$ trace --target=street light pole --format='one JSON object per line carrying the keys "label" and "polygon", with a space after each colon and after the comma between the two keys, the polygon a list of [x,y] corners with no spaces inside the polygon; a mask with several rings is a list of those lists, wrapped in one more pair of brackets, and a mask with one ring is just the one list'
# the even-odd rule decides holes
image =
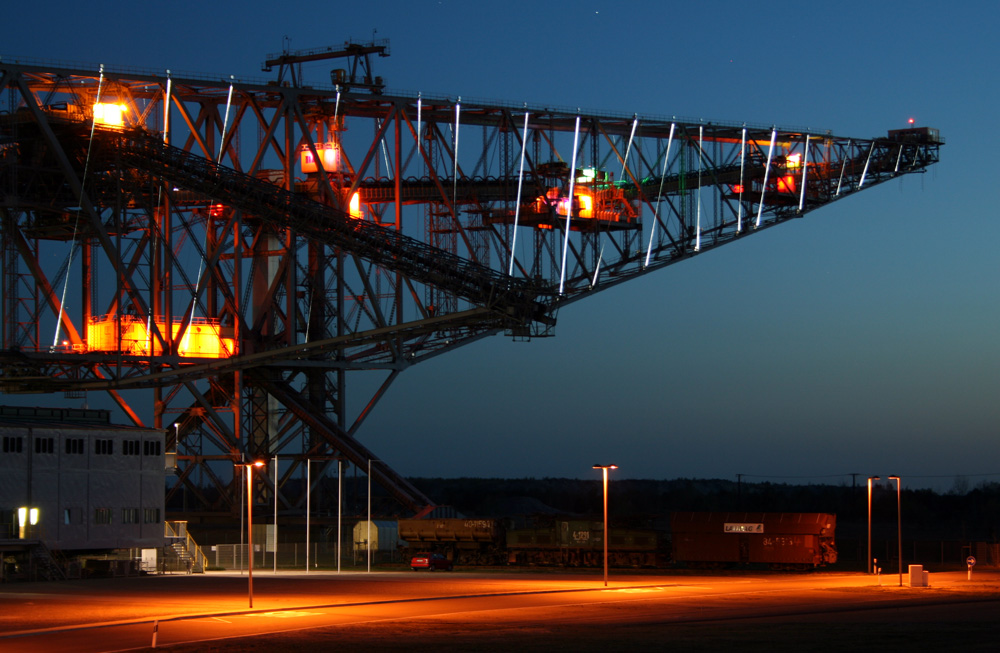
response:
{"label": "street light pole", "polygon": [[872,544],[871,533],[872,509],[872,480],[880,480],[880,477],[876,476],[870,476],[868,479],[868,526],[867,549],[867,565],[868,575],[873,572]]}
{"label": "street light pole", "polygon": [[897,530],[898,552],[898,562],[899,584],[900,588],[902,585],[902,555],[901,532],[901,493],[900,484],[901,480],[898,475],[894,475],[887,477],[891,480],[895,480],[897,487]]}
{"label": "street light pole", "polygon": [[338,457],[338,513],[337,522],[338,528],[337,545],[336,549],[337,553],[337,572],[340,573],[341,569],[342,551],[341,553],[342,537],[342,482],[341,478],[342,470],[342,460]]}
{"label": "street light pole", "polygon": [[604,531],[603,535],[604,563],[604,585],[608,586],[608,541],[609,537],[608,528],[608,471],[611,469],[617,469],[617,464],[606,465],[594,464],[593,469],[602,469],[603,479],[603,509]]}
{"label": "street light pole", "polygon": [[246,463],[242,465],[246,468],[247,500],[247,531],[248,553],[248,590],[249,608],[253,608],[253,595],[252,580],[253,558],[252,529],[252,468],[265,466],[262,461],[256,461],[253,463]]}
{"label": "street light pole", "polygon": [[279,474],[278,458],[275,454],[273,458],[274,464],[274,516],[273,539],[273,574],[277,573],[278,532],[278,496]]}
{"label": "street light pole", "polygon": [[307,459],[306,462],[307,475],[306,492],[306,534],[305,559],[306,573],[309,573],[309,557],[310,535],[311,494],[311,459]]}
{"label": "street light pole", "polygon": [[371,466],[372,460],[368,459],[368,474],[367,478],[368,482],[368,500],[367,511],[368,513],[366,551],[367,555],[367,573],[370,573],[371,569]]}

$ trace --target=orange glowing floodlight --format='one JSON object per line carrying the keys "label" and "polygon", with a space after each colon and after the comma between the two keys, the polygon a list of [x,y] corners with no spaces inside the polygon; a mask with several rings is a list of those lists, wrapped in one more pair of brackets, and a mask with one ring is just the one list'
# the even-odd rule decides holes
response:
{"label": "orange glowing floodlight", "polygon": [[796,193],[796,179],[791,175],[785,175],[787,176],[777,178],[777,191],[783,193]]}
{"label": "orange glowing floodlight", "polygon": [[[92,318],[86,329],[88,351],[120,351],[125,354],[138,356],[165,355],[159,338],[153,338],[147,327],[147,321],[133,316],[117,316],[112,314]],[[180,357],[227,358],[236,354],[237,350],[232,327],[222,327],[217,320],[194,318],[178,344],[177,352]],[[178,337],[181,324],[181,318],[174,318],[170,324],[174,338]],[[159,333],[167,333],[164,317],[156,317],[154,321]]]}
{"label": "orange glowing floodlight", "polygon": [[116,128],[120,128],[124,127],[124,114],[126,109],[125,105],[113,103],[98,103],[94,105],[94,120],[95,124],[107,127]]}
{"label": "orange glowing floodlight", "polygon": [[[328,172],[332,172],[337,169],[339,160],[339,152],[337,143],[319,143],[315,144],[316,151],[321,161],[324,171]],[[308,145],[303,145],[300,149],[300,166],[303,173],[314,173],[318,171],[319,165]]]}
{"label": "orange glowing floodlight", "polygon": [[[594,218],[593,207],[593,195],[588,191],[581,191],[578,193],[574,193],[575,197],[574,205],[575,213],[574,217],[585,218]],[[561,198],[557,205],[557,214],[564,216],[569,212],[570,202],[569,198]]]}
{"label": "orange glowing floodlight", "polygon": [[361,209],[360,204],[360,197],[357,191],[352,194],[349,204],[349,212],[352,218],[359,219],[362,217]]}

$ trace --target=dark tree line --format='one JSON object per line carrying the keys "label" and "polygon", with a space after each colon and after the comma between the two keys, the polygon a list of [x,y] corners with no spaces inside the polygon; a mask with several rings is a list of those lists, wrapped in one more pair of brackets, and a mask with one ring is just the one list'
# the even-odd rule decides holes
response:
{"label": "dark tree line", "polygon": [[[668,521],[670,512],[687,511],[763,512],[823,512],[836,514],[841,527],[857,526],[867,521],[867,486],[743,482],[715,479],[676,479],[672,480],[620,480],[611,482],[609,488],[609,511],[614,521],[625,526]],[[528,514],[573,515],[583,518],[599,518],[602,508],[601,481],[557,478],[498,479],[470,478],[412,478],[412,483],[441,505],[453,506],[462,515],[482,517],[505,517]],[[1000,483],[986,483],[964,493],[939,493],[929,490],[903,489],[899,498],[906,530],[917,538],[949,537],[995,541],[1000,537]],[[894,488],[882,484],[873,491],[873,524],[895,524],[897,497]]]}

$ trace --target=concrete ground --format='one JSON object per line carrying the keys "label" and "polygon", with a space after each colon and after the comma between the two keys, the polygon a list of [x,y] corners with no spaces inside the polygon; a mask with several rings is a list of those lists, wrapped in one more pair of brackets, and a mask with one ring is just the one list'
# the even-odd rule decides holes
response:
{"label": "concrete ground", "polygon": [[348,646],[360,650],[411,651],[617,651],[649,647],[696,651],[730,649],[754,651],[817,648],[828,650],[996,650],[996,621],[1000,613],[1000,572],[976,572],[970,582],[964,572],[932,574],[930,588],[899,586],[896,574],[877,579],[861,574],[614,575],[605,590],[599,574],[457,572],[453,574],[403,572],[308,574],[267,571],[254,574],[254,612],[247,612],[248,578],[235,573],[0,586],[0,651],[104,651],[148,648],[153,620],[159,620],[159,647],[177,651],[303,651]]}

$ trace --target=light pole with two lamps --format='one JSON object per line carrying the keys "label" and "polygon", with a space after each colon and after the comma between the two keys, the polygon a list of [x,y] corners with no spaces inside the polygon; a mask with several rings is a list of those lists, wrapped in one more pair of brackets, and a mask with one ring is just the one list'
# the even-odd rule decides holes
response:
{"label": "light pole with two lamps", "polygon": [[249,463],[240,463],[246,470],[247,500],[247,518],[248,554],[248,590],[249,608],[253,608],[253,593],[252,580],[253,558],[252,527],[252,468],[257,467],[263,467],[266,462],[259,460]]}
{"label": "light pole with two lamps", "polygon": [[880,477],[876,476],[870,476],[868,479],[868,521],[867,554],[867,564],[868,574],[873,573],[872,542],[871,537],[872,505],[872,480],[880,480]]}
{"label": "light pole with two lamps", "polygon": [[902,555],[901,532],[901,513],[900,476],[896,475],[892,475],[887,478],[896,481],[897,488],[897,530],[898,552],[898,562],[899,584],[900,588],[902,585]]}
{"label": "light pole with two lamps", "polygon": [[604,531],[603,537],[604,545],[604,585],[608,586],[608,504],[608,471],[612,469],[617,469],[617,465],[612,464],[606,465],[594,464],[593,469],[602,469],[603,477],[603,509]]}

